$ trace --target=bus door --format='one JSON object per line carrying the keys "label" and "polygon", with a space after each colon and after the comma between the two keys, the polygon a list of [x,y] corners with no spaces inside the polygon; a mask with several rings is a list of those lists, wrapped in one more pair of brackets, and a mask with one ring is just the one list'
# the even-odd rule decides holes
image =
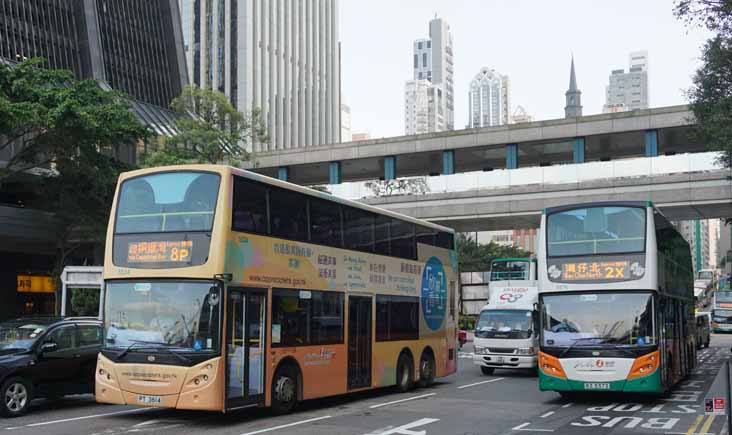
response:
{"label": "bus door", "polygon": [[371,369],[372,351],[371,347],[372,339],[372,296],[355,296],[349,295],[348,300],[348,389],[362,388],[371,386]]}
{"label": "bus door", "polygon": [[226,319],[226,401],[225,406],[227,410],[256,405],[264,403],[265,391],[265,359],[266,291],[261,289],[235,288],[228,288]]}

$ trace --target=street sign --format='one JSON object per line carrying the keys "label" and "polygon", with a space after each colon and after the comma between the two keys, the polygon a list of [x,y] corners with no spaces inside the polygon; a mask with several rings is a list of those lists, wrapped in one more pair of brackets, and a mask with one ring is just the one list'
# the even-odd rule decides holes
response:
{"label": "street sign", "polygon": [[721,397],[715,397],[713,398],[705,398],[704,403],[705,415],[725,415],[725,398]]}

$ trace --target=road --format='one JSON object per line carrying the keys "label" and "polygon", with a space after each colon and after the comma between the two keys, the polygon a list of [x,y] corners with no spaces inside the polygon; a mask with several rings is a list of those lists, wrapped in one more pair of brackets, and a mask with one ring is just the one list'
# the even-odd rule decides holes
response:
{"label": "road", "polygon": [[704,416],[703,401],[724,361],[729,358],[732,335],[724,336],[714,335],[711,348],[700,351],[698,368],[692,377],[664,397],[639,397],[596,395],[569,402],[552,393],[538,391],[536,377],[529,373],[499,370],[492,376],[485,376],[472,364],[470,344],[462,351],[458,374],[440,380],[432,387],[399,394],[389,389],[306,402],[294,414],[274,417],[266,410],[246,410],[230,414],[191,412],[145,408],[99,405],[90,396],[77,396],[54,402],[37,401],[31,413],[24,417],[0,420],[0,430],[8,435],[55,434],[87,434],[110,435],[134,433],[153,433],[160,435],[189,433],[249,435],[262,434],[332,434],[379,435],[397,434],[414,435],[542,434],[721,434],[725,417]]}

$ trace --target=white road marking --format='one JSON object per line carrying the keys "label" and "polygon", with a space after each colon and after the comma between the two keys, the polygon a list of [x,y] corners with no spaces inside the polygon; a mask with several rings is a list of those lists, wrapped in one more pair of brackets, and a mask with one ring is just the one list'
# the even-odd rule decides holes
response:
{"label": "white road marking", "polygon": [[330,418],[333,416],[328,415],[309,419],[287,424],[259,430],[242,434],[243,435],[253,435],[282,429],[313,422]]}
{"label": "white road marking", "polygon": [[554,432],[554,430],[552,429],[529,428],[525,427],[531,425],[529,424],[531,423],[527,422],[512,428],[513,431],[525,431],[546,432]]}
{"label": "white road marking", "polygon": [[[404,402],[423,398],[431,396],[433,396],[437,393],[428,393],[430,394],[426,394],[405,399],[398,400],[380,404],[370,406],[370,409],[373,409],[381,407],[390,405]],[[243,434],[246,435],[248,434]]]}
{"label": "white road marking", "polygon": [[470,387],[484,384],[499,381],[504,379],[506,378],[496,378],[494,379],[488,380],[465,385],[458,387],[458,389],[461,389]]}
{"label": "white road marking", "polygon": [[551,412],[548,412],[540,416],[540,418],[546,418],[556,413],[553,411],[549,411]]}
{"label": "white road marking", "polygon": [[411,429],[438,421],[440,419],[428,418],[423,418],[419,420],[397,427],[393,428],[389,428],[370,433],[365,435],[390,435],[394,434],[411,435],[426,435],[426,430],[418,431],[412,431]]}
{"label": "white road marking", "polygon": [[562,405],[562,408],[568,408],[572,406],[574,404],[570,402],[571,403],[569,403]]}
{"label": "white road marking", "polygon": [[58,420],[37,423],[29,424],[22,427],[36,427],[49,425],[68,422],[111,416],[118,415],[129,414],[141,412],[145,412],[153,410],[160,410],[160,408],[154,408],[138,408],[130,410],[116,412],[103,414],[91,415]]}

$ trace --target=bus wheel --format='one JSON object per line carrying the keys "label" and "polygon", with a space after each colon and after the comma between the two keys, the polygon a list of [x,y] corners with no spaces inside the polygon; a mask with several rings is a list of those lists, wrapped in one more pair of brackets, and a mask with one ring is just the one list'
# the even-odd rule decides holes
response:
{"label": "bus wheel", "polygon": [[492,375],[494,374],[495,368],[491,367],[480,366],[481,370],[484,375]]}
{"label": "bus wheel", "polygon": [[273,379],[272,398],[272,408],[275,414],[286,414],[292,411],[297,403],[297,395],[298,389],[296,372],[292,368],[285,366],[278,369]]}
{"label": "bus wheel", "polygon": [[420,386],[424,388],[429,386],[433,384],[435,376],[435,364],[434,359],[430,353],[424,352],[421,358],[420,363]]}
{"label": "bus wheel", "polygon": [[411,389],[413,382],[413,371],[411,362],[409,358],[403,353],[399,358],[397,365],[397,381],[396,388],[398,392],[406,392]]}

